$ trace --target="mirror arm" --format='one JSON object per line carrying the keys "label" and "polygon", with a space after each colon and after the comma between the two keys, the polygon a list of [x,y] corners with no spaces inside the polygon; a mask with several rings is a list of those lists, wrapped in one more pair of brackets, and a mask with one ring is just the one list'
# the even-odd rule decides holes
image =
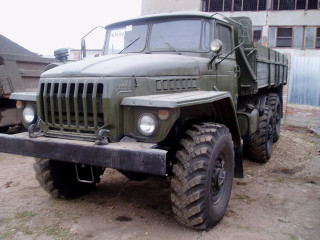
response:
{"label": "mirror arm", "polygon": [[218,57],[222,54],[215,54],[209,62],[209,65],[211,65],[217,57]]}
{"label": "mirror arm", "polygon": [[92,32],[96,29],[99,28],[105,28],[102,26],[97,26],[95,27],[80,39],[82,40]]}
{"label": "mirror arm", "polygon": [[85,41],[85,37],[87,36],[96,29],[99,28],[105,28],[102,26],[97,26],[95,27],[85,35],[81,38],[81,57],[82,59],[86,57],[86,52]]}
{"label": "mirror arm", "polygon": [[241,43],[232,49],[233,50],[229,52],[223,59],[216,63],[215,64],[216,69],[217,68],[219,64],[223,61],[232,53],[238,48],[243,45],[244,42]]}

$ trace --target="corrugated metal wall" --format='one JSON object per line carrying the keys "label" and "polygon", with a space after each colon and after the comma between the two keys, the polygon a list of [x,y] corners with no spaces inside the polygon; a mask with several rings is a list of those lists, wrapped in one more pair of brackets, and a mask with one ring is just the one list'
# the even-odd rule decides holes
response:
{"label": "corrugated metal wall", "polygon": [[288,97],[288,103],[306,105],[316,106],[320,106],[320,57],[303,57],[291,56],[291,64],[290,73]]}

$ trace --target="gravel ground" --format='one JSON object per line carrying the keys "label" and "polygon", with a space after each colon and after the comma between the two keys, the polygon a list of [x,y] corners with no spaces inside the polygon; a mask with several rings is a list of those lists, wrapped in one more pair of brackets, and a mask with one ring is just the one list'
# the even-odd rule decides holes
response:
{"label": "gravel ground", "polygon": [[80,198],[68,201],[54,199],[41,189],[34,177],[33,162],[31,158],[0,153],[0,239],[149,239],[238,239],[257,240],[261,239],[316,240],[320,238],[320,138],[302,128],[296,128],[283,126],[280,139],[274,146],[273,155],[269,162],[262,164],[244,160],[245,177],[234,181],[233,191],[227,212],[222,221],[210,231],[195,231],[184,227],[176,223],[170,206],[170,179],[150,178],[141,182],[130,181],[115,170],[107,170],[96,190]]}

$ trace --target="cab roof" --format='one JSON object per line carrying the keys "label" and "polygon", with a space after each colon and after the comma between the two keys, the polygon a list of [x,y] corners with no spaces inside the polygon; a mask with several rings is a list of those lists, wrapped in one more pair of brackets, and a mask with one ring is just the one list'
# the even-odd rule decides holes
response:
{"label": "cab roof", "polygon": [[200,12],[199,10],[198,12],[194,11],[195,12],[182,12],[164,13],[148,15],[141,16],[139,17],[121,21],[110,24],[105,27],[106,28],[113,27],[118,25],[122,25],[129,24],[136,22],[143,22],[157,20],[166,19],[193,18],[198,18],[215,19],[219,19],[220,21],[229,22],[222,14],[216,13]]}

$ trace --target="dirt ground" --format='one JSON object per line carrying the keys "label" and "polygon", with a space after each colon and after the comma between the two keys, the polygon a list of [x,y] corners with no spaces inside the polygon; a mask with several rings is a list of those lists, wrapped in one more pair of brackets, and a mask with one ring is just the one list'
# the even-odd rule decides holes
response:
{"label": "dirt ground", "polygon": [[273,156],[267,164],[260,164],[245,160],[245,177],[234,181],[233,191],[227,212],[222,221],[210,231],[195,231],[176,224],[170,205],[170,179],[153,178],[140,182],[130,181],[115,170],[107,170],[96,190],[87,195],[77,199],[67,201],[54,199],[41,189],[34,177],[34,172],[32,167],[33,159],[24,157],[0,153],[0,239],[113,239],[217,239],[234,239],[259,240],[265,239],[320,240],[320,138],[308,132],[304,129],[283,126],[279,142],[274,145]]}

